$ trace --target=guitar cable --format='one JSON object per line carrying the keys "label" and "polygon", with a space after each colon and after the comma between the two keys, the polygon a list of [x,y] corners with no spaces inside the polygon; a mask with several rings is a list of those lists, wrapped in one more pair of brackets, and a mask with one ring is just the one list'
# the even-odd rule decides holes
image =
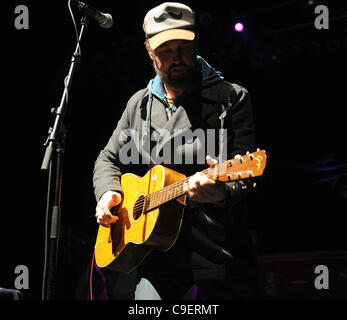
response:
{"label": "guitar cable", "polygon": [[93,300],[93,287],[92,283],[93,275],[93,270],[95,255],[95,249],[94,247],[93,254],[91,263],[90,276],[89,282],[90,296],[90,300]]}

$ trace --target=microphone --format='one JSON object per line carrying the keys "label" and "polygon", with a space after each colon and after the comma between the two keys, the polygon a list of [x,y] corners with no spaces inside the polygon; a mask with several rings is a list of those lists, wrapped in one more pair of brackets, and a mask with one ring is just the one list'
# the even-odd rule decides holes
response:
{"label": "microphone", "polygon": [[113,26],[113,19],[111,15],[107,13],[103,13],[99,11],[91,6],[80,1],[74,0],[72,0],[72,3],[81,11],[88,16],[95,19],[101,27],[107,29]]}

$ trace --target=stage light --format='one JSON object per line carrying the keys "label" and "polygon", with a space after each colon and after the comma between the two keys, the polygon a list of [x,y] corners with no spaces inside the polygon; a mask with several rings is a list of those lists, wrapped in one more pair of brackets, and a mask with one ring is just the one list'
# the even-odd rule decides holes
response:
{"label": "stage light", "polygon": [[242,23],[238,22],[237,22],[234,27],[235,31],[240,32],[242,32],[244,29],[244,27]]}

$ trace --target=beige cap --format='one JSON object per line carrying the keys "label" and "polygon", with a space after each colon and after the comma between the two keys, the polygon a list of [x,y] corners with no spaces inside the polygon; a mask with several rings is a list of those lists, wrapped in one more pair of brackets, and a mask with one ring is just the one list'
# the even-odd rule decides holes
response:
{"label": "beige cap", "polygon": [[150,10],[145,17],[143,27],[145,34],[151,48],[155,49],[163,43],[170,40],[195,40],[195,14],[189,7],[183,4],[175,2],[166,2]]}

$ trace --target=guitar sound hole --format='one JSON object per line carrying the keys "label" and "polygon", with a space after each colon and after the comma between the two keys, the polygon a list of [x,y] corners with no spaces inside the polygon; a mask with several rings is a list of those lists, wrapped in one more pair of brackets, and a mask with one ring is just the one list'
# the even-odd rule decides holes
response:
{"label": "guitar sound hole", "polygon": [[133,209],[133,216],[134,220],[137,220],[141,215],[143,211],[144,200],[144,196],[140,196],[136,201],[134,206]]}

